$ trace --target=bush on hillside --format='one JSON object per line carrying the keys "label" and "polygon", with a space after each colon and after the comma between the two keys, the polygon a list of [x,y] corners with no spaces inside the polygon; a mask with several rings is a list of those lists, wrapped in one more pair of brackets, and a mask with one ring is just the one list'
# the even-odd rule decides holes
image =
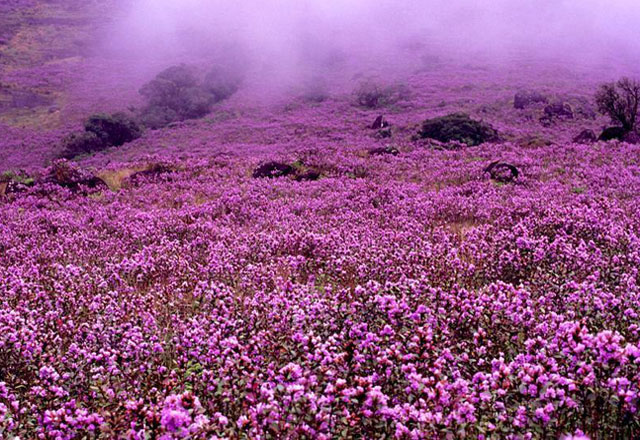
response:
{"label": "bush on hillside", "polygon": [[86,132],[74,132],[65,137],[62,141],[62,152],[60,155],[61,158],[70,159],[83,154],[88,154],[102,150],[108,147],[106,143],[94,133],[84,131]]}
{"label": "bush on hillside", "polygon": [[216,66],[206,75],[202,84],[202,88],[211,95],[214,102],[219,102],[229,98],[238,91],[243,80],[243,77],[237,69],[233,69],[228,67]]}
{"label": "bush on hillside", "polygon": [[118,112],[113,114],[95,114],[89,117],[85,123],[85,131],[93,133],[106,144],[110,146],[119,146],[132,141],[140,137],[143,132],[137,122],[130,116],[122,112]]}
{"label": "bush on hillside", "polygon": [[119,112],[112,114],[95,114],[91,116],[84,123],[85,131],[71,133],[62,140],[62,151],[60,155],[61,158],[70,159],[83,154],[89,154],[103,150],[112,146],[120,146],[141,137],[142,131],[135,119],[125,113]]}
{"label": "bush on hillside", "polygon": [[146,105],[141,112],[140,119],[144,125],[152,129],[164,127],[172,122],[200,118],[209,113],[214,104],[228,98],[237,92],[242,81],[242,76],[235,70],[228,68],[216,67],[209,72],[200,84],[194,70],[183,64],[171,67],[163,71],[140,89],[140,93],[146,101]]}
{"label": "bush on hillside", "polygon": [[429,138],[444,142],[456,141],[471,146],[478,145],[487,142],[493,142],[499,139],[498,132],[489,124],[482,121],[478,121],[471,119],[466,113],[454,113],[448,115],[426,120],[422,123],[422,127],[418,134],[422,138]]}
{"label": "bush on hillside", "polygon": [[547,103],[548,101],[547,96],[537,91],[527,90],[521,90],[516,93],[514,97],[514,108],[519,109],[523,109],[532,105],[540,103]]}
{"label": "bush on hillside", "polygon": [[614,83],[610,83],[601,85],[596,94],[596,102],[601,113],[610,117],[613,124],[621,126],[626,132],[630,132],[636,128],[637,119],[640,102],[640,82],[626,77]]}
{"label": "bush on hillside", "polygon": [[366,81],[361,83],[355,91],[356,102],[360,106],[371,109],[374,109],[391,105],[403,99],[406,99],[408,95],[408,91],[406,87],[401,85],[383,86],[371,81]]}

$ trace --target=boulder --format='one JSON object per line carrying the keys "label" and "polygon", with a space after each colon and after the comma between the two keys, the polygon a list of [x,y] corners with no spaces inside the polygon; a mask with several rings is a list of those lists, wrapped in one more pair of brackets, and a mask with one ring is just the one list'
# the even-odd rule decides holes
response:
{"label": "boulder", "polygon": [[544,112],[546,117],[550,119],[574,119],[574,112],[572,106],[568,103],[561,101],[557,101],[546,106],[545,105]]}
{"label": "boulder", "polygon": [[618,126],[613,126],[605,128],[599,137],[599,140],[603,141],[616,140],[621,140],[629,132],[622,127]]}
{"label": "boulder", "polygon": [[485,168],[484,172],[490,174],[492,180],[502,183],[510,183],[515,181],[519,176],[519,171],[514,165],[504,162],[494,161]]}
{"label": "boulder", "polygon": [[399,154],[399,150],[396,148],[392,146],[388,146],[384,147],[374,148],[367,151],[370,156],[389,155],[397,156]]}
{"label": "boulder", "polygon": [[637,131],[632,131],[627,133],[622,137],[622,141],[627,143],[634,144],[640,144],[640,135]]}
{"label": "boulder", "polygon": [[271,161],[263,164],[257,167],[253,172],[252,177],[255,178],[274,178],[288,176],[295,174],[295,168],[291,165],[280,162]]}
{"label": "boulder", "polygon": [[375,137],[379,139],[384,139],[391,138],[392,136],[392,132],[390,128],[386,128],[384,129],[378,130],[378,132],[376,132]]}
{"label": "boulder", "polygon": [[320,179],[321,178],[321,174],[319,171],[315,170],[310,170],[296,175],[295,180],[299,182],[306,181],[315,181]]}
{"label": "boulder", "polygon": [[535,91],[523,91],[525,90],[516,92],[514,99],[514,108],[519,109],[523,109],[534,104],[541,103],[548,103],[548,97],[539,92]]}
{"label": "boulder", "polygon": [[597,137],[594,131],[590,129],[586,129],[582,131],[579,134],[573,138],[573,142],[575,143],[582,144],[588,144],[597,141]]}
{"label": "boulder", "polygon": [[370,127],[371,129],[378,130],[386,128],[390,125],[388,123],[386,120],[383,115],[379,115]]}

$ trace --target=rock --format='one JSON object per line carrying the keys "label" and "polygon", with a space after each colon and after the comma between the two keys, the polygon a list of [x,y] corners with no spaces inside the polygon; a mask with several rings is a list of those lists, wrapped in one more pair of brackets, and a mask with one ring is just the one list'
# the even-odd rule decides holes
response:
{"label": "rock", "polygon": [[519,176],[519,171],[515,166],[508,163],[498,161],[494,161],[484,169],[484,173],[490,173],[491,179],[501,183],[510,183],[516,180]]}
{"label": "rock", "polygon": [[590,129],[585,129],[572,139],[574,143],[583,144],[588,144],[597,141],[597,137],[594,131]]}
{"label": "rock", "polygon": [[622,127],[616,126],[608,127],[604,129],[599,138],[599,140],[603,141],[616,140],[621,140],[629,132]]}
{"label": "rock", "polygon": [[553,144],[550,140],[541,135],[538,134],[528,135],[518,142],[523,146],[531,148],[537,148],[547,146]]}
{"label": "rock", "polygon": [[640,144],[640,135],[637,131],[633,131],[628,133],[627,133],[622,137],[622,141],[627,143],[634,144]]}
{"label": "rock", "polygon": [[386,128],[378,131],[375,136],[379,139],[384,139],[391,138],[392,136],[392,132],[390,128]]}
{"label": "rock", "polygon": [[544,111],[546,117],[550,119],[574,119],[574,113],[573,109],[570,104],[562,101],[558,101],[545,106]]}
{"label": "rock", "polygon": [[254,170],[252,176],[254,178],[275,178],[279,177],[288,176],[295,174],[295,168],[290,165],[284,163],[272,161],[261,165]]}
{"label": "rock", "polygon": [[392,146],[388,146],[384,147],[375,148],[368,150],[369,156],[387,155],[391,155],[396,156],[399,154],[399,150],[396,148]]}
{"label": "rock", "polygon": [[531,105],[538,103],[548,103],[548,98],[544,95],[539,92],[535,91],[520,91],[515,94],[514,101],[514,108],[519,109],[523,109]]}
{"label": "rock", "polygon": [[371,129],[378,130],[385,128],[389,126],[388,122],[386,121],[383,115],[379,115],[370,127]]}
{"label": "rock", "polygon": [[299,182],[306,181],[315,181],[320,179],[321,175],[322,174],[318,171],[314,170],[310,170],[305,172],[301,174],[297,174],[295,178],[295,180]]}
{"label": "rock", "polygon": [[422,123],[422,127],[418,134],[419,138],[429,138],[444,142],[456,141],[471,146],[479,145],[486,142],[495,142],[499,140],[498,132],[489,124],[482,121],[477,121],[470,118],[467,114],[461,113],[454,113],[444,116],[426,120]]}

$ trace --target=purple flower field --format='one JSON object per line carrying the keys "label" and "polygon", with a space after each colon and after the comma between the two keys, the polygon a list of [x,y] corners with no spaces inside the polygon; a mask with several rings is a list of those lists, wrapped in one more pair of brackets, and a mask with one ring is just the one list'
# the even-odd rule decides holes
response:
{"label": "purple flower field", "polygon": [[[517,58],[505,63],[484,58],[461,64],[458,59],[413,57],[398,71],[385,66],[365,72],[350,63],[327,73],[321,99],[298,82],[267,91],[255,79],[264,73],[251,69],[237,91],[209,107],[204,117],[175,119],[158,129],[145,128],[133,141],[61,160],[65,136],[83,130],[83,122],[91,113],[145,112],[139,89],[160,71],[182,60],[154,61],[132,68],[129,60],[75,51],[43,58],[49,32],[68,35],[84,32],[86,10],[33,1],[10,1],[0,13],[13,26],[0,47],[0,193],[0,439],[42,439],[633,439],[640,438],[640,146],[631,136],[607,141],[575,137],[586,129],[599,134],[610,122],[593,98],[600,84],[631,74],[625,65],[598,64],[583,68]],[[499,135],[474,143],[477,132],[449,141],[420,135],[426,119],[461,113],[489,125]],[[380,103],[363,105],[363,89],[379,85]],[[208,65],[195,55],[186,60],[200,75]],[[281,167],[262,178],[257,170],[275,163]],[[539,95],[517,95],[522,89],[540,91]],[[53,28],[43,19],[58,16]]]}

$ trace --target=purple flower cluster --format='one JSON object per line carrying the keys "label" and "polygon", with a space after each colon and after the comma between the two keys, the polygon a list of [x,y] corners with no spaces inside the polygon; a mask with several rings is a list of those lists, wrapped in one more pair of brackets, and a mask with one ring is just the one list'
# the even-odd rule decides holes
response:
{"label": "purple flower cluster", "polygon": [[[234,153],[222,145],[207,158],[165,157],[173,171],[128,182],[124,170],[137,164],[115,162],[96,171],[105,178],[125,175],[119,190],[84,194],[51,185],[6,197],[0,207],[0,432],[7,438],[342,438],[582,438],[604,436],[631,438],[640,435],[640,148],[625,144],[568,145],[531,148],[505,144],[441,152],[419,146],[400,146],[401,155],[369,157],[356,147],[298,150],[305,163],[322,170],[324,178],[314,182],[250,178],[252,168],[275,153],[249,146]],[[522,175],[511,185],[491,181],[481,170],[497,157],[519,166]]]}

